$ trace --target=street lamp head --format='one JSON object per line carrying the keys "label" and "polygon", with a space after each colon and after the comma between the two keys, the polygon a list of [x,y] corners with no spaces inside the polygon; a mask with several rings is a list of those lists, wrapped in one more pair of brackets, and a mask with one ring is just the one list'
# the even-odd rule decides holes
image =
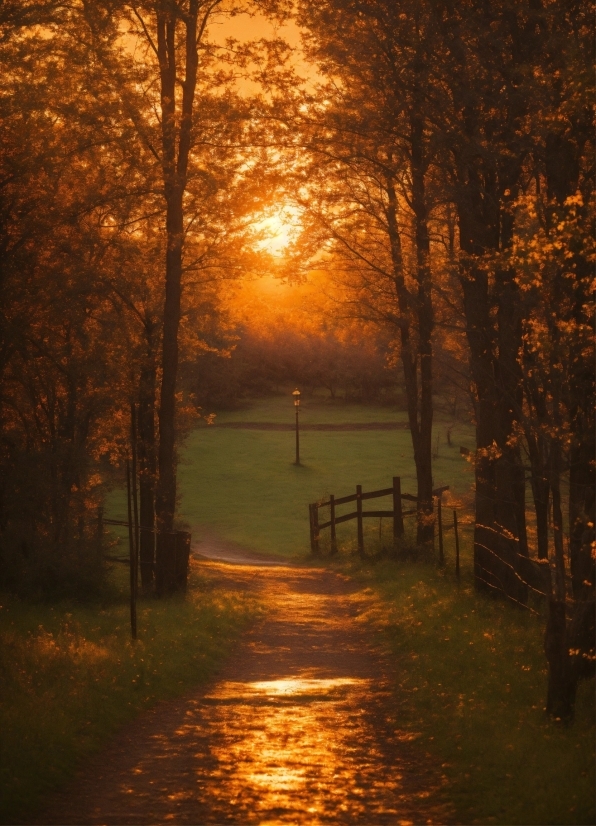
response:
{"label": "street lamp head", "polygon": [[294,403],[297,408],[300,404],[300,402],[301,392],[296,388],[292,393],[292,394],[294,398]]}

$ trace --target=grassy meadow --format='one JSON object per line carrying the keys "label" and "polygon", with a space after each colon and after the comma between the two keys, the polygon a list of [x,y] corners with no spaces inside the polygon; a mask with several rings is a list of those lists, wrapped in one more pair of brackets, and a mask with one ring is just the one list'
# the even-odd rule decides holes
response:
{"label": "grassy meadow", "polygon": [[[179,469],[180,515],[193,529],[193,539],[200,539],[203,525],[252,549],[290,557],[304,554],[309,549],[308,504],[330,493],[340,496],[354,492],[358,483],[366,491],[390,486],[393,475],[402,477],[402,491],[416,493],[416,488],[410,432],[406,429],[387,431],[302,431],[300,441],[301,466],[294,465],[295,445],[293,432],[204,427],[197,428],[187,439]],[[449,484],[455,497],[469,501],[473,478],[470,465],[460,455],[459,446],[474,447],[473,427],[456,423],[451,435],[452,447],[447,446],[446,429],[450,421],[438,419],[434,430],[440,442],[433,475],[437,486]],[[370,406],[307,399],[301,405],[300,424],[391,422],[406,423],[406,413],[388,407]],[[247,422],[295,423],[292,398],[258,400],[251,408],[217,415],[216,423]],[[346,538],[355,531],[354,523],[348,524],[341,534]],[[379,507],[392,507],[388,500],[377,500]]]}
{"label": "grassy meadow", "polygon": [[113,594],[102,603],[83,605],[74,603],[30,604],[1,595],[0,617],[0,823],[11,823],[25,818],[50,790],[68,778],[83,758],[101,747],[118,728],[158,701],[174,697],[212,677],[242,629],[257,616],[260,609],[253,596],[226,590],[212,582],[207,569],[194,564],[187,597],[161,601],[141,598],[138,607],[138,641],[130,640],[127,568],[118,565],[113,572]]}

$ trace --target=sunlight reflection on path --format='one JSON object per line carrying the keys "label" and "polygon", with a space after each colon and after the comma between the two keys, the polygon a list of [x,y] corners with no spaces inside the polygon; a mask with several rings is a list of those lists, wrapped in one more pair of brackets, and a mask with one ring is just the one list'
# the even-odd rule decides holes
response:
{"label": "sunlight reflection on path", "polygon": [[[364,629],[355,619],[363,600],[344,579],[328,572],[262,568],[258,576],[259,588],[274,610],[264,623],[252,631],[211,690],[179,703],[166,719],[157,713],[135,737],[134,748],[126,747],[106,761],[105,776],[83,783],[87,811],[62,811],[58,819],[45,822],[129,823],[350,824],[400,824],[445,822],[445,815],[428,806],[427,797],[438,781],[391,722],[391,682],[378,653],[370,649]],[[244,574],[235,569],[234,577],[253,576],[248,568]]]}
{"label": "sunlight reflection on path", "polygon": [[[247,817],[264,813],[266,822],[295,821],[297,812],[303,811],[305,822],[316,823],[332,818],[337,822],[347,815],[352,819],[367,813],[371,817],[373,812],[395,821],[399,812],[392,803],[399,804],[398,796],[390,803],[386,792],[397,790],[402,775],[393,773],[391,779],[379,778],[379,753],[374,744],[374,735],[361,707],[366,703],[371,680],[354,678],[318,679],[309,678],[291,678],[242,684],[225,682],[211,698],[226,705],[217,705],[212,722],[226,727],[223,739],[212,751],[218,762],[217,776],[225,781],[225,797],[232,792],[235,806],[242,808]],[[204,790],[212,793],[212,776]]]}

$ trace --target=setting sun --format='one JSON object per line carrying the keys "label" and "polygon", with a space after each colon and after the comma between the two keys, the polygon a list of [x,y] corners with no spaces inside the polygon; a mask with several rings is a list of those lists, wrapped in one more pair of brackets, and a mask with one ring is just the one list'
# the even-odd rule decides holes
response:
{"label": "setting sun", "polygon": [[283,204],[278,207],[273,208],[265,213],[265,217],[262,217],[255,221],[254,228],[257,238],[255,249],[266,252],[276,257],[282,257],[291,243],[295,240],[301,229],[300,215],[299,211],[295,206],[288,204]]}

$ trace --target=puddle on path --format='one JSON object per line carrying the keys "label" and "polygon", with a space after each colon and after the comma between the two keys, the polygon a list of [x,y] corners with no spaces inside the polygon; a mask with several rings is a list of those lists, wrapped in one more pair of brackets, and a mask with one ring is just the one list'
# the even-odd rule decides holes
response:
{"label": "puddle on path", "polygon": [[[144,716],[136,730],[104,753],[100,766],[90,767],[79,777],[77,788],[42,822],[128,824],[146,823],[239,824],[412,824],[445,822],[445,814],[427,803],[430,792],[441,781],[391,722],[391,682],[379,653],[371,649],[364,629],[355,621],[361,599],[343,578],[327,572],[291,569],[260,570],[259,583],[272,611],[266,622],[252,631],[210,690]],[[225,576],[225,566],[220,566],[217,576]]]}

